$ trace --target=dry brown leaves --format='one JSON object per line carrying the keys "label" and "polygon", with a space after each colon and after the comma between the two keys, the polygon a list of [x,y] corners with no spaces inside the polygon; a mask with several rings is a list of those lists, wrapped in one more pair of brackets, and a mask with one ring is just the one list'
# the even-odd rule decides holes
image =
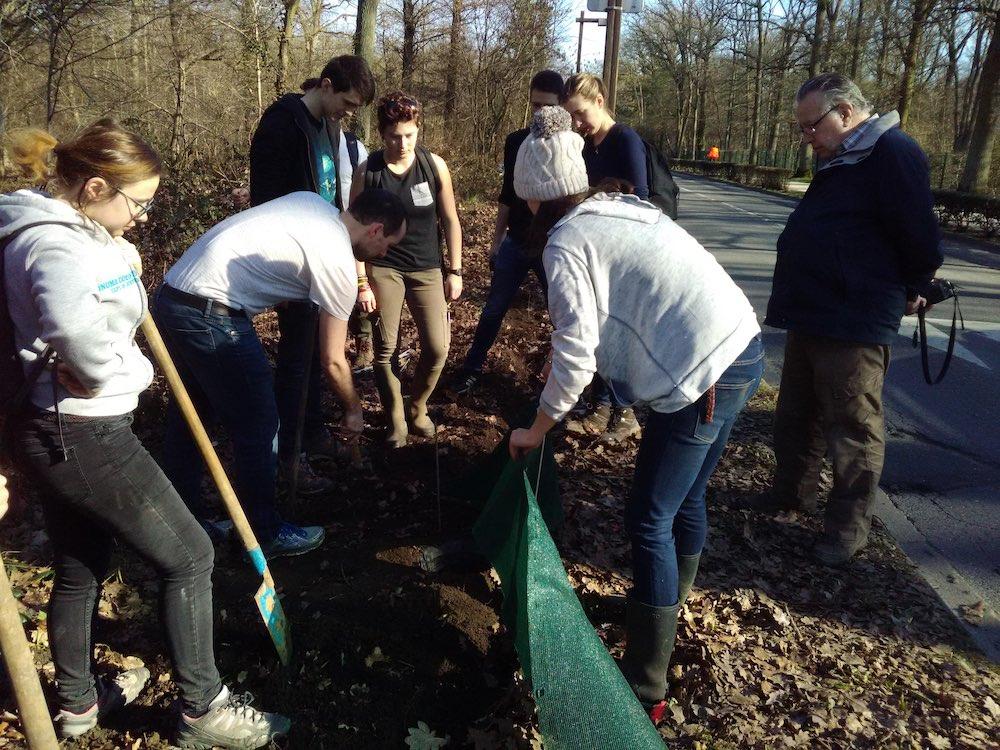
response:
{"label": "dry brown leaves", "polygon": [[[992,748],[1000,746],[997,723],[1000,676],[996,667],[964,651],[968,644],[933,592],[922,583],[888,537],[878,528],[870,548],[851,566],[837,572],[813,563],[807,552],[821,521],[817,517],[792,514],[771,518],[728,507],[728,502],[766,488],[773,470],[773,454],[768,447],[775,392],[765,387],[749,406],[709,487],[710,534],[696,588],[683,610],[671,674],[671,716],[660,732],[671,746],[717,748],[807,747],[812,748]],[[627,544],[621,527],[636,446],[606,447],[599,455],[587,443],[568,438],[559,458],[568,525],[560,547],[571,579],[608,648],[617,656],[624,645],[624,595],[628,588]]]}

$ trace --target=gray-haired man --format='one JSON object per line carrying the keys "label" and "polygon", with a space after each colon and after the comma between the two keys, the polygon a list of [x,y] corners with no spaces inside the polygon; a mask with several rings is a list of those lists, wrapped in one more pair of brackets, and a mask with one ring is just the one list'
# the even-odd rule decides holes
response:
{"label": "gray-haired man", "polygon": [[833,462],[833,487],[826,508],[824,533],[814,552],[826,564],[843,564],[866,544],[873,505],[884,459],[883,380],[889,364],[889,350],[903,314],[912,314],[924,300],[918,296],[942,261],[939,230],[933,210],[927,158],[917,144],[899,129],[898,113],[875,114],[856,84],[840,74],[823,74],[803,84],[796,97],[795,112],[804,142],[811,144],[818,160],[815,176],[778,240],[773,286],[765,324],[788,330],[775,424],[776,474],[772,491],[757,504],[771,510],[815,508],[820,466],[825,451]]}

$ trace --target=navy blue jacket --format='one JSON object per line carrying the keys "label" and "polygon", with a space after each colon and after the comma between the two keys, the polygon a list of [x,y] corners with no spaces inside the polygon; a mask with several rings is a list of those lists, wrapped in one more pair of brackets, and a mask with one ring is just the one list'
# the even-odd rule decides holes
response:
{"label": "navy blue jacket", "polygon": [[583,156],[587,171],[589,184],[594,187],[607,178],[624,179],[633,186],[635,194],[644,200],[648,199],[649,193],[645,146],[640,136],[632,128],[616,122],[598,147],[594,145],[591,138],[586,138],[583,152]]}
{"label": "navy blue jacket", "polygon": [[933,209],[928,160],[919,146],[896,126],[883,133],[863,160],[819,169],[777,241],[777,259],[765,323],[776,328],[860,343],[889,345],[895,339],[905,307],[908,288],[922,290],[942,262],[939,228]]}

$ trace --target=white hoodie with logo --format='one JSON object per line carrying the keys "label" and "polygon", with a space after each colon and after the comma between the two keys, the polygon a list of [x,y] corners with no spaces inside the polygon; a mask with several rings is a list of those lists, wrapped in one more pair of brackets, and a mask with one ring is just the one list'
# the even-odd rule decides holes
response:
{"label": "white hoodie with logo", "polygon": [[548,306],[554,329],[552,370],[541,396],[540,408],[556,421],[562,419],[575,404],[595,373],[602,375],[622,404],[643,403],[662,413],[675,412],[697,401],[738,357],[761,330],[749,300],[710,253],[656,207],[633,196],[597,194],[572,210],[551,231],[542,257],[548,281]]}
{"label": "white hoodie with logo", "polygon": [[84,416],[117,416],[136,409],[139,394],[151,384],[154,370],[135,342],[135,333],[147,310],[147,296],[133,265],[139,261],[135,246],[121,238],[112,238],[106,230],[65,203],[37,190],[21,190],[0,196],[0,245],[5,255],[4,280],[18,350],[26,371],[49,344],[93,396],[79,399],[57,385],[54,399],[51,366],[43,373],[32,389],[31,401],[42,409],[53,410],[57,398],[61,412]]}

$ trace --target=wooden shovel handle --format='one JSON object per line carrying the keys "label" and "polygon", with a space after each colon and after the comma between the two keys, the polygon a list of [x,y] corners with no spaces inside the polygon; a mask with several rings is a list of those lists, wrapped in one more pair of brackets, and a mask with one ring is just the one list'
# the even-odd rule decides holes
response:
{"label": "wooden shovel handle", "polygon": [[4,565],[0,561],[0,645],[7,671],[20,712],[21,721],[30,750],[57,750],[58,744],[28,643],[21,623],[16,603]]}
{"label": "wooden shovel handle", "polygon": [[[203,457],[211,475],[219,491],[226,509],[245,548],[253,559],[255,550],[259,551],[259,545],[240,503],[207,433],[151,316],[147,315],[141,324],[141,328],[154,355],[165,375],[182,414]],[[270,576],[265,567],[262,572],[268,581]],[[258,560],[254,559],[255,566],[260,567]]]}

